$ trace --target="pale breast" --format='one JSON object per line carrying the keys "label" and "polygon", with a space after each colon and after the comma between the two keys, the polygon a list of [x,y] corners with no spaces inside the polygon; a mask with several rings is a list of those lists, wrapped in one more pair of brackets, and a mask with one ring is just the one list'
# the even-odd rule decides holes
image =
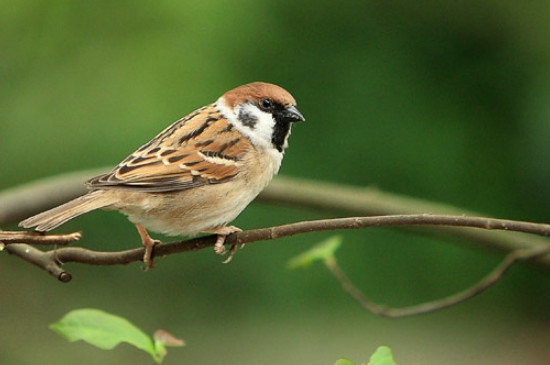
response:
{"label": "pale breast", "polygon": [[267,185],[278,171],[282,160],[282,154],[275,150],[260,152],[255,149],[247,154],[246,159],[242,161],[242,167],[236,177],[223,183],[206,185],[185,190],[162,193],[132,192],[131,190],[113,190],[108,193],[117,194],[115,208],[127,215],[130,221],[139,224],[152,231],[174,236],[190,236],[209,229],[226,225],[237,217],[246,207]]}

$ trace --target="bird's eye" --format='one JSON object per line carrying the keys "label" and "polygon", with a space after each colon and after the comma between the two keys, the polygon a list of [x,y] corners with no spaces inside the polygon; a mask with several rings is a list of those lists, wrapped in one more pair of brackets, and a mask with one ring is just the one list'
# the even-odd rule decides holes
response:
{"label": "bird's eye", "polygon": [[271,110],[272,106],[272,102],[270,99],[264,98],[262,99],[261,99],[259,104],[262,110],[267,111]]}

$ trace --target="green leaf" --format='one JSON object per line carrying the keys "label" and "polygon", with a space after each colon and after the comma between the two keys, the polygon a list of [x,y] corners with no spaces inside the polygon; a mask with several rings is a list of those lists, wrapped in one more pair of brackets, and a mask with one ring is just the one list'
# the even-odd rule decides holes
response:
{"label": "green leaf", "polygon": [[391,350],[389,347],[385,346],[380,346],[370,358],[368,365],[397,365],[394,360],[392,354]]}
{"label": "green leaf", "polygon": [[95,309],[78,309],[68,313],[59,321],[50,325],[50,329],[57,333],[71,342],[82,340],[102,349],[108,350],[113,348],[122,342],[128,343],[150,354],[158,364],[160,359],[152,339],[134,325],[124,318]]}
{"label": "green leaf", "polygon": [[[392,353],[390,348],[386,346],[381,346],[377,348],[377,349],[370,358],[368,365],[397,365],[393,359]],[[350,360],[344,359],[340,359],[333,365],[358,365]]]}
{"label": "green leaf", "polygon": [[357,364],[349,360],[345,359],[340,359],[336,361],[334,365],[357,365]]}
{"label": "green leaf", "polygon": [[307,267],[316,261],[322,261],[333,260],[335,252],[339,248],[342,243],[343,239],[341,236],[337,235],[329,238],[321,242],[313,247],[309,250],[295,257],[289,261],[288,265],[291,269]]}

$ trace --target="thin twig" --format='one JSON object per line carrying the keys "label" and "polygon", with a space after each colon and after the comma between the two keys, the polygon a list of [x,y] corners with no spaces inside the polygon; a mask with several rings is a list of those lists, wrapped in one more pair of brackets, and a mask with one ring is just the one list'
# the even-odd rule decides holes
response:
{"label": "thin twig", "polygon": [[6,245],[9,244],[24,243],[42,245],[65,245],[81,238],[81,232],[75,232],[68,234],[47,234],[31,231],[4,231],[0,230],[0,242]]}
{"label": "thin twig", "polygon": [[477,283],[469,288],[465,290],[450,296],[441,299],[407,307],[397,308],[390,308],[384,305],[377,304],[366,298],[366,296],[355,286],[341,269],[334,258],[328,259],[324,261],[325,265],[341,284],[342,288],[366,310],[379,316],[395,318],[413,316],[441,310],[455,305],[461,302],[468,300],[481,293],[499,281],[507,270],[519,260],[526,260],[536,258],[550,253],[550,246],[538,248],[518,250],[508,254],[497,267]]}
{"label": "thin twig", "polygon": [[[226,246],[280,238],[308,232],[347,229],[356,229],[370,227],[423,225],[436,226],[457,226],[474,228],[516,231],[546,236],[550,236],[550,225],[544,224],[488,218],[456,216],[439,216],[423,214],[417,215],[398,215],[390,216],[341,218],[300,222],[274,227],[239,232],[229,235],[225,242]],[[11,244],[6,247],[6,251],[22,258],[44,269],[58,278],[62,275],[70,277],[61,267],[62,263],[75,262],[94,265],[111,265],[126,264],[142,260],[144,252],[142,248],[117,252],[97,252],[81,248],[68,247],[45,252],[34,249],[30,246],[21,244]],[[163,256],[180,252],[199,250],[209,246],[213,246],[215,242],[215,236],[206,236],[194,239],[157,245],[154,250],[154,256]],[[548,243],[537,248],[549,247]],[[58,267],[52,270],[52,265]]]}

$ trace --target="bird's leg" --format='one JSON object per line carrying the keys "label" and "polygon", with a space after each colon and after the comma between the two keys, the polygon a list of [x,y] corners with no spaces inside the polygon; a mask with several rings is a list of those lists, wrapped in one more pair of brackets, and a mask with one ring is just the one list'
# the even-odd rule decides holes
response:
{"label": "bird's leg", "polygon": [[[233,233],[243,231],[239,228],[234,226],[222,226],[224,227],[219,227],[203,231],[203,232],[208,233],[213,233],[217,234],[217,238],[214,246],[214,250],[217,254],[222,255],[226,254],[226,250],[224,246],[225,240],[227,236]],[[230,262],[234,255],[236,251],[236,243],[230,248],[230,256],[223,262],[226,263]]]}
{"label": "bird's leg", "polygon": [[139,224],[135,224],[136,227],[141,237],[144,248],[145,248],[145,252],[143,257],[143,261],[146,266],[145,272],[154,267],[154,263],[152,255],[154,246],[160,242],[159,240],[155,240],[150,237],[146,229]]}

